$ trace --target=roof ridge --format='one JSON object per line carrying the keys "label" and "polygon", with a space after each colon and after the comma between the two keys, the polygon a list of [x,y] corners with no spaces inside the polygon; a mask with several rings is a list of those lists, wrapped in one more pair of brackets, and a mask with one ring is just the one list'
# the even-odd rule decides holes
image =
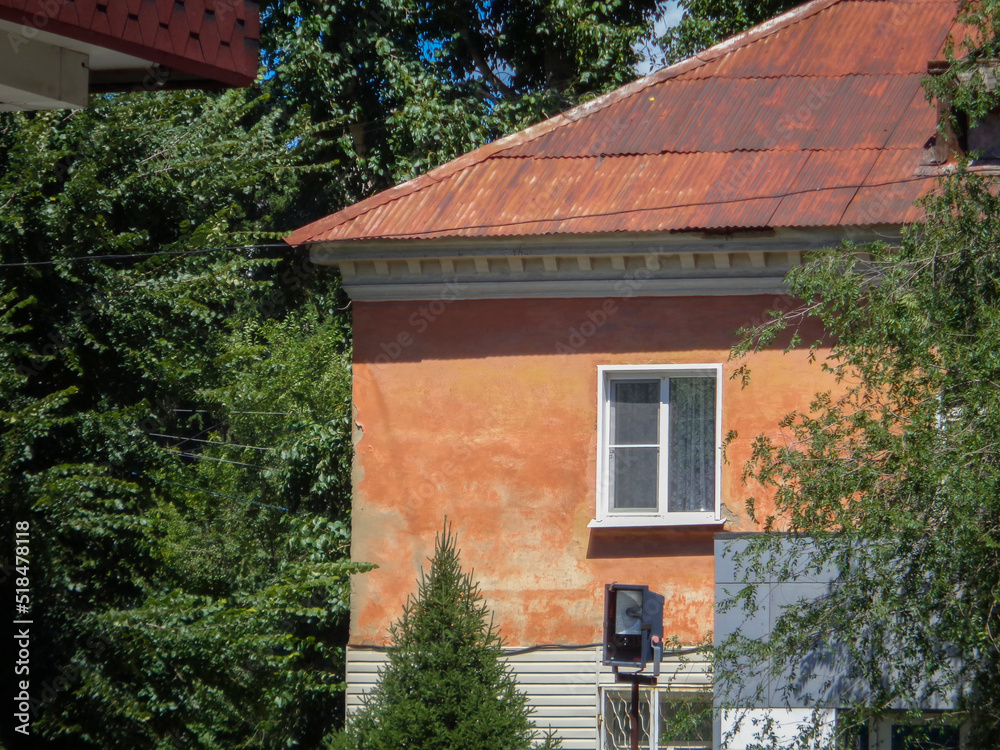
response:
{"label": "roof ridge", "polygon": [[370,211],[436,184],[507,149],[535,139],[565,125],[573,123],[656,84],[672,79],[689,70],[703,66],[731,52],[744,47],[846,0],[809,0],[809,1],[692,56],[533,125],[479,147],[414,178],[376,194],[298,229],[285,238],[286,243],[294,246],[309,243],[318,235]]}

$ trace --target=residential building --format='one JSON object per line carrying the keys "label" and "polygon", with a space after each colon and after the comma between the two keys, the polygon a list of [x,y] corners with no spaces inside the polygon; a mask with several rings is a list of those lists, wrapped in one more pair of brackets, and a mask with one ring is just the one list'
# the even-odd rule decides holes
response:
{"label": "residential building", "polygon": [[738,330],[790,305],[782,279],[807,253],[842,242],[891,239],[920,214],[913,202],[932,189],[943,157],[936,140],[938,113],[920,87],[930,62],[940,59],[957,7],[951,0],[814,0],[711,49],[467,155],[295,232],[288,242],[311,247],[315,262],[338,267],[353,302],[355,458],[352,557],[380,566],[353,581],[348,673],[349,710],[373,683],[387,644],[387,628],[398,616],[446,518],[455,526],[465,564],[475,572],[510,649],[510,661],[542,727],[553,726],[567,748],[623,748],[623,693],[600,658],[605,583],[645,584],[665,597],[664,635],[680,646],[666,655],[659,688],[644,694],[645,747],[711,747],[711,738],[659,738],[656,721],[713,686],[709,668],[692,649],[713,633],[716,533],[755,531],[743,504],[752,491],[740,478],[755,436],[777,434],[779,420],[831,384],[804,351],[785,354],[780,343],[751,357],[752,383],[744,389],[729,354]]}

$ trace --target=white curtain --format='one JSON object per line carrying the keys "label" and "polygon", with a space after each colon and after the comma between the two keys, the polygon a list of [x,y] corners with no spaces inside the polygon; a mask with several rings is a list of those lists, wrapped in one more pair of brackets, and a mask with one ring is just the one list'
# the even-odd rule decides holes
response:
{"label": "white curtain", "polygon": [[668,485],[668,512],[682,512],[714,511],[715,506],[716,416],[716,378],[675,378],[670,380],[669,410]]}

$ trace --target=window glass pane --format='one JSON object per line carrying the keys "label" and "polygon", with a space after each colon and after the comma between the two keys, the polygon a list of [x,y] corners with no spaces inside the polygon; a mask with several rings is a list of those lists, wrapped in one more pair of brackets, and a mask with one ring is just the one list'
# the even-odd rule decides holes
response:
{"label": "window glass pane", "polygon": [[660,750],[691,750],[712,747],[713,723],[711,700],[707,698],[695,698],[681,697],[662,690],[659,695],[659,716],[658,729]]}
{"label": "window glass pane", "polygon": [[[630,750],[630,690],[605,690],[605,696],[603,717],[604,731],[604,750]],[[650,704],[648,691],[640,690],[640,729],[639,746],[644,750],[650,750]]]}
{"label": "window glass pane", "polygon": [[658,464],[659,449],[654,447],[619,447],[610,449],[610,487],[612,502],[612,509],[657,509]]}
{"label": "window glass pane", "polygon": [[612,427],[611,434],[611,445],[654,445],[658,443],[658,421],[660,397],[660,380],[647,380],[629,382],[611,381],[611,397],[612,401],[611,416]]}
{"label": "window glass pane", "polygon": [[668,509],[672,512],[714,511],[715,506],[716,416],[716,381],[714,377],[700,378],[675,378],[670,380],[669,391]]}

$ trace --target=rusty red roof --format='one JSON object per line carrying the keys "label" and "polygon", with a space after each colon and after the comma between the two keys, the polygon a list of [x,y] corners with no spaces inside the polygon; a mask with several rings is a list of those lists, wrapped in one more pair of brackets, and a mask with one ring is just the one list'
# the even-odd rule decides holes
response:
{"label": "rusty red roof", "polygon": [[900,224],[918,218],[912,203],[934,185],[926,170],[937,118],[920,85],[930,60],[939,59],[958,6],[953,0],[814,0],[714,48],[526,130],[480,148],[430,172],[296,231],[288,239],[289,244],[366,240],[507,237],[555,234]]}
{"label": "rusty red roof", "polygon": [[[257,76],[259,60],[259,12],[257,3],[241,0],[0,0],[0,19],[21,26],[27,39],[41,32],[53,34],[146,60],[168,68],[176,74],[174,82],[168,77],[166,84],[209,82],[231,86],[249,86]],[[122,88],[121,82],[109,75],[106,89]],[[95,90],[103,89],[99,82]]]}

